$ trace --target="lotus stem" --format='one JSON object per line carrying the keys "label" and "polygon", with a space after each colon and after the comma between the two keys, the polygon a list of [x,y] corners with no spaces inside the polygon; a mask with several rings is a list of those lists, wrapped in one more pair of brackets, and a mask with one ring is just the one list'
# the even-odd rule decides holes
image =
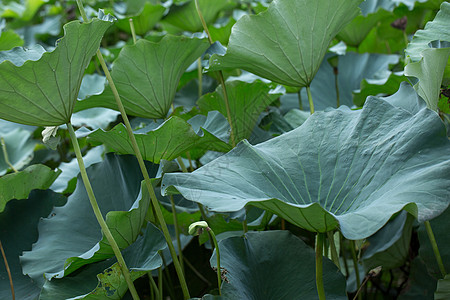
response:
{"label": "lotus stem", "polygon": [[[360,289],[361,285],[361,283],[359,273],[359,269],[356,254],[356,248],[355,241],[351,239],[350,244],[351,254],[352,256],[354,267],[356,277],[357,289],[358,290]],[[361,294],[359,294],[358,297],[359,300],[362,300]]]}
{"label": "lotus stem", "polygon": [[310,86],[309,85],[307,86],[306,87],[308,98],[310,109],[311,114],[315,113],[314,112],[314,106],[312,96],[310,89]]}
{"label": "lotus stem", "polygon": [[440,253],[436,240],[429,221],[425,221],[424,223],[433,251],[438,265],[443,278],[447,275]]}
{"label": "lotus stem", "polygon": [[177,159],[176,159],[179,165],[180,166],[183,173],[187,173],[188,171],[185,164],[184,163],[181,157],[177,157]]}
{"label": "lotus stem", "polygon": [[328,233],[327,231],[327,237],[330,245],[331,255],[332,260],[336,266],[340,269],[339,257],[337,251],[333,232],[329,231]]}
{"label": "lotus stem", "polygon": [[170,199],[173,217],[174,225],[175,229],[175,233],[177,241],[178,255],[182,271],[184,272],[183,258],[182,247],[181,242],[179,229],[177,215],[176,209],[173,197],[173,195],[170,195],[169,197]]}
{"label": "lotus stem", "polygon": [[317,233],[316,254],[316,284],[319,300],[326,300],[325,295],[323,279],[323,248],[325,236],[324,233]]}
{"label": "lotus stem", "polygon": [[[232,123],[231,114],[228,96],[226,87],[223,74],[222,71],[218,71],[218,73],[219,81],[221,85],[223,90],[223,94],[226,108],[227,116],[231,131],[230,136],[231,143],[234,148],[236,145],[234,127]],[[198,0],[195,0],[195,6],[203,27],[208,37],[209,42],[211,45],[214,43],[211,36],[204,18],[199,7]]]}
{"label": "lotus stem", "polygon": [[163,267],[161,266],[158,270],[158,282],[159,294],[161,295],[161,299],[162,299],[163,293]]}
{"label": "lotus stem", "polygon": [[9,157],[7,151],[6,144],[3,137],[1,139],[1,144],[3,152],[4,159],[6,164],[12,169],[14,173],[18,173],[18,170],[14,168],[14,167],[11,163],[9,159]]}
{"label": "lotus stem", "polygon": [[117,244],[104,219],[102,215],[88,177],[77,138],[71,123],[66,123],[79,167],[81,176],[91,205],[93,209],[95,216],[100,226],[102,231],[109,243],[117,259],[120,268],[122,272],[127,284],[133,299],[137,300],[140,299],[132,281],[127,267],[125,261]]}
{"label": "lotus stem", "polygon": [[220,256],[220,252],[216,237],[213,231],[209,226],[206,230],[207,230],[214,244],[215,250],[216,248],[217,267],[217,276],[219,292],[219,295],[221,295],[221,275]]}
{"label": "lotus stem", "polygon": [[[144,178],[145,185],[149,192],[152,206],[164,236],[173,260],[174,265],[182,288],[184,298],[187,299],[191,298],[189,292],[180,263],[178,260],[174,246],[159,204],[146,167],[135,137],[130,123],[116,87],[104,60],[100,50],[97,50],[97,57],[101,65],[112,91],[123,120],[134,151]],[[77,4],[85,22],[88,22],[81,0],[77,0]]]}
{"label": "lotus stem", "polygon": [[131,17],[129,20],[130,26],[133,42],[133,44],[136,44],[137,39],[136,38],[136,34],[134,25],[133,20]]}
{"label": "lotus stem", "polygon": [[152,293],[150,294],[154,294],[156,295],[156,299],[160,300],[162,299],[162,295],[159,293],[159,289],[155,282],[151,273],[151,271],[148,272],[150,286],[151,286]]}
{"label": "lotus stem", "polygon": [[[2,254],[5,265],[5,266],[8,276],[10,284],[11,294],[12,296],[12,300],[15,300],[15,292],[12,277],[7,259],[7,258],[2,245],[1,240],[0,241],[0,250]],[[3,138],[2,139],[3,141]]]}
{"label": "lotus stem", "polygon": [[201,58],[199,58],[197,59],[198,77],[198,95],[199,99],[201,97],[203,93],[202,82],[202,65]]}
{"label": "lotus stem", "polygon": [[340,104],[340,95],[339,91],[338,76],[338,68],[336,67],[333,68],[335,80],[336,99],[336,107],[339,108]]}

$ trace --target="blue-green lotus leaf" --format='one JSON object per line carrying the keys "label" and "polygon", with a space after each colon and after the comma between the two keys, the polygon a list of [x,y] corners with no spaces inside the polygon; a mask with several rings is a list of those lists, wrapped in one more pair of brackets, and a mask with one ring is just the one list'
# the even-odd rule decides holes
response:
{"label": "blue-green lotus leaf", "polygon": [[75,21],[68,23],[64,26],[65,36],[58,41],[56,49],[51,52],[46,52],[36,61],[29,60],[18,66],[9,61],[3,61],[0,65],[0,118],[23,124],[41,126],[56,126],[69,122],[77,97],[84,71],[98,48],[104,33],[112,23],[106,16],[106,20],[94,19],[86,24]]}
{"label": "blue-green lotus leaf", "polygon": [[432,218],[440,213],[447,207],[450,188],[450,142],[447,138],[445,127],[436,113],[427,109],[424,103],[416,97],[410,97],[416,93],[410,85],[404,84],[396,94],[385,99],[378,97],[369,97],[363,109],[354,111],[345,107],[315,113],[300,127],[269,141],[253,146],[245,141],[240,143],[232,151],[189,174],[164,174],[162,185],[162,193],[179,192],[186,198],[202,204],[214,211],[237,211],[248,205],[253,205],[270,211],[292,223],[314,232],[325,232],[339,228],[345,237],[352,239],[361,239],[370,236],[382,227],[395,212],[405,209],[422,221]]}
{"label": "blue-green lotus leaf", "polygon": [[[49,218],[41,220],[39,227],[39,239],[33,246],[32,251],[25,252],[21,258],[24,274],[27,274],[37,282],[43,282],[45,274],[48,279],[53,277],[60,278],[71,273],[84,265],[112,257],[113,252],[105,237],[103,237],[98,223],[94,215],[85,189],[82,180],[78,178],[77,187],[65,206],[55,209]],[[87,171],[101,211],[118,245],[122,249],[126,248],[136,240],[144,223],[150,201],[146,189],[141,190],[142,176],[136,159],[132,156],[117,156],[108,153],[103,162],[89,166]],[[158,166],[147,164],[151,177],[156,173]]]}
{"label": "blue-green lotus leaf", "polygon": [[[315,279],[315,254],[313,249],[308,246],[299,238],[287,231],[268,231],[264,232],[247,232],[244,237],[231,237],[219,242],[221,258],[221,266],[228,281],[222,283],[222,296],[226,299],[232,300],[269,299],[318,299]],[[347,299],[345,288],[345,278],[330,260],[324,257],[323,266],[323,276],[326,298],[340,300]],[[217,267],[216,251],[210,261],[212,267]]]}

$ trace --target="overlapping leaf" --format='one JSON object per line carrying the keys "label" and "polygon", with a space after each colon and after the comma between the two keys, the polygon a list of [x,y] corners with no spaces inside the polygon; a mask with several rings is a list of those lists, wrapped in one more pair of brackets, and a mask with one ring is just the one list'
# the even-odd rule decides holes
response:
{"label": "overlapping leaf", "polygon": [[290,0],[277,0],[272,2],[267,10],[255,16],[244,16],[238,20],[233,29],[225,56],[212,55],[210,62],[210,69],[215,70],[227,68],[238,68],[246,70],[260,76],[285,85],[301,87],[309,85],[317,71],[331,41],[337,33],[359,13],[358,4],[363,1],[357,0],[326,0],[322,1]]}
{"label": "overlapping leaf", "polygon": [[3,61],[0,65],[0,118],[23,124],[43,126],[56,126],[69,122],[74,106],[84,71],[98,48],[104,33],[112,23],[109,15],[101,19],[95,19],[87,23],[81,23],[77,21],[70,22],[64,26],[65,36],[60,39],[56,48],[53,52],[44,52],[38,61],[26,61],[23,65],[18,66],[9,61]]}
{"label": "overlapping leaf", "polygon": [[430,109],[437,110],[439,95],[439,91],[446,66],[447,66],[450,53],[450,24],[448,21],[450,17],[450,3],[443,2],[439,11],[433,21],[427,23],[424,30],[418,30],[415,34],[412,41],[408,45],[405,52],[408,63],[405,68],[405,75],[416,77],[419,81],[415,83],[415,87],[421,97],[426,101],[427,105]]}
{"label": "overlapping leaf", "polygon": [[[11,126],[11,131],[7,133],[1,134],[4,139],[8,158],[10,163],[12,164],[15,169],[20,169],[27,165],[32,159],[34,154],[33,150],[36,145],[36,141],[32,139],[32,132],[23,128],[17,128],[17,126]],[[5,160],[5,154],[2,147],[0,149],[0,175],[5,174],[10,167]]]}
{"label": "overlapping leaf", "polygon": [[[159,163],[161,159],[168,160],[172,160],[185,153],[193,148],[200,148],[204,151],[209,150],[225,152],[231,150],[231,146],[225,141],[212,134],[208,125],[227,125],[226,119],[217,112],[213,112],[208,117],[203,120],[203,124],[199,124],[195,131],[189,123],[178,117],[172,117],[166,121],[160,126],[153,130],[145,128],[139,130],[135,135],[139,147],[144,159],[155,163]],[[126,130],[123,124],[119,124],[110,131],[97,130],[89,135],[89,140],[93,142],[100,142],[113,149],[120,154],[135,154]]]}
{"label": "overlapping leaf", "polygon": [[339,228],[345,237],[352,239],[360,239],[370,236],[383,226],[395,212],[405,209],[421,220],[427,220],[437,215],[447,207],[450,182],[450,143],[446,136],[445,127],[435,113],[425,108],[423,102],[409,95],[415,91],[409,86],[404,84],[398,93],[386,99],[370,96],[362,110],[352,111],[345,107],[314,114],[300,127],[281,136],[255,146],[245,141],[223,156],[189,174],[165,174],[162,184],[165,194],[178,190],[186,198],[203,204],[214,211],[237,211],[249,204],[266,209],[303,228],[317,232],[324,232]]}
{"label": "overlapping leaf", "polygon": [[[146,118],[165,118],[174,99],[178,82],[187,67],[207,49],[209,44],[205,39],[166,35],[162,40],[156,43],[143,39],[139,40],[135,45],[125,46],[120,53],[112,68],[111,75],[119,93],[126,111],[129,114]],[[89,108],[100,106],[118,110],[111,90],[108,86],[101,95],[93,96],[77,103],[77,111]]]}
{"label": "overlapping leaf", "polygon": [[[249,138],[261,112],[271,103],[276,99],[283,94],[283,91],[274,85],[270,85],[258,80],[251,83],[237,81],[227,81],[226,86],[231,116],[231,121],[233,125],[234,136],[236,141]],[[202,96],[197,103],[202,111],[208,111],[217,110],[226,116],[227,112],[223,92],[222,86],[218,86],[215,92]]]}
{"label": "overlapping leaf", "polygon": [[26,199],[33,188],[34,189],[39,189],[46,190],[51,185],[61,172],[62,171],[52,171],[48,166],[37,164],[39,165],[33,165],[20,172],[6,175],[6,176],[0,178],[0,213],[3,211],[7,202],[12,199]]}
{"label": "overlapping leaf", "polygon": [[[222,293],[225,298],[230,300],[255,299],[318,299],[315,280],[315,251],[309,247],[300,239],[287,231],[267,231],[265,232],[247,232],[244,237],[232,237],[219,242],[221,258],[221,266],[227,272],[223,274],[229,282],[224,282],[222,286]],[[344,277],[330,260],[324,258],[323,266],[324,270],[324,286],[327,299],[347,299],[345,288],[345,281]],[[217,267],[215,251],[210,261],[213,267]]]}
{"label": "overlapping leaf", "polygon": [[[47,278],[60,277],[69,274],[81,266],[108,258],[114,255],[106,239],[102,235],[100,228],[91,208],[82,180],[78,180],[77,187],[65,206],[54,210],[50,218],[42,220],[39,226],[40,233],[38,242],[34,245],[32,251],[24,253],[21,260],[25,273],[38,282],[43,282],[45,273]],[[135,158],[128,156],[121,156],[107,155],[102,163],[96,164],[88,168],[88,174],[102,213],[106,216],[106,222],[121,250],[133,243],[139,234],[148,209],[149,199],[145,188],[140,194],[142,176]],[[156,168],[149,165],[150,173],[155,174]]]}

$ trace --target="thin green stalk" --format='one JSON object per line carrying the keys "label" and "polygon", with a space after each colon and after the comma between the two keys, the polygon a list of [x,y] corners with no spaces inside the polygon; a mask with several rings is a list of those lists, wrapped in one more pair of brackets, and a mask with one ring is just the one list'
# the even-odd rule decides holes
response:
{"label": "thin green stalk", "polygon": [[170,199],[173,217],[174,224],[175,230],[176,240],[177,238],[178,255],[182,271],[184,275],[183,255],[179,229],[178,223],[177,216],[173,195],[170,195],[169,197]]}
{"label": "thin green stalk", "polygon": [[339,231],[339,238],[341,247],[340,248],[341,251],[344,264],[345,274],[347,278],[349,275],[349,270],[348,266],[347,259],[345,252],[345,247],[341,246],[343,245],[343,237],[341,233]]}
{"label": "thin green stalk", "polygon": [[[173,261],[181,286],[185,300],[191,298],[188,289],[179,260],[178,260],[174,246],[160,207],[146,167],[135,137],[130,123],[116,87],[104,60],[100,50],[97,50],[97,57],[101,65],[112,91],[123,120],[134,151],[144,178],[144,181],[150,195],[152,205],[157,218],[171,254]],[[85,22],[88,22],[81,0],[77,0],[78,7]]]}
{"label": "thin green stalk", "polygon": [[339,68],[335,67],[332,69],[334,70],[335,80],[336,99],[336,103],[338,109],[340,105],[340,96],[338,80],[338,69]]}
{"label": "thin green stalk", "polygon": [[184,163],[181,157],[177,157],[177,161],[181,168],[183,173],[187,173],[188,171],[185,164]]}
{"label": "thin green stalk", "polygon": [[162,259],[164,268],[164,274],[165,278],[164,283],[166,284],[166,288],[170,295],[170,299],[176,299],[175,294],[173,287],[174,287],[169,271],[167,267],[167,264],[162,250],[158,251],[158,252]]}
{"label": "thin green stalk", "polygon": [[10,284],[11,293],[12,297],[12,300],[15,300],[15,292],[12,277],[7,259],[7,258],[2,245],[1,240],[0,241],[0,250],[3,257],[4,263],[5,263],[5,267],[7,272]]}
{"label": "thin green stalk", "polygon": [[6,144],[3,137],[1,139],[1,144],[3,152],[4,159],[6,164],[16,173],[18,173],[18,170],[14,168],[14,167],[11,163],[9,159],[8,152],[7,154]]}
{"label": "thin green stalk", "polygon": [[447,275],[440,253],[436,240],[429,221],[425,221],[424,223],[431,245],[438,265],[443,278]]}
{"label": "thin green stalk", "polygon": [[[102,55],[99,49],[97,52],[97,56],[107,79],[113,92],[115,99],[124,122],[140,167],[143,174],[146,186],[150,194],[152,205],[156,214],[157,218],[162,230],[172,256],[174,265],[180,280],[180,282],[183,292],[184,298],[189,299],[190,297],[186,282],[183,275],[180,264],[177,258],[175,250],[166,224],[165,222],[157,199],[147,170],[138,146],[129,121],[119,95]],[[85,22],[88,22],[84,9],[80,0],[77,0],[78,6]]]}
{"label": "thin green stalk", "polygon": [[306,87],[308,98],[310,109],[311,114],[315,113],[314,112],[314,106],[312,97],[310,89],[310,86],[306,86]]}
{"label": "thin green stalk", "polygon": [[137,40],[136,38],[136,34],[134,25],[133,20],[131,17],[129,20],[130,26],[133,42],[135,45]]}
{"label": "thin green stalk", "polygon": [[[351,239],[350,244],[351,254],[352,256],[354,267],[356,277],[357,289],[358,290],[360,289],[361,285],[361,283],[359,273],[359,269],[357,260],[356,251],[355,241]],[[358,297],[359,300],[362,300],[361,294],[359,294]]]}
{"label": "thin green stalk", "polygon": [[318,293],[319,300],[326,300],[325,295],[323,279],[323,252],[322,254],[324,244],[325,234],[323,233],[317,233],[316,254],[316,285]]}
{"label": "thin green stalk", "polygon": [[203,93],[202,84],[202,65],[201,58],[198,58],[197,62],[198,74],[198,95],[199,99],[201,97]]}
{"label": "thin green stalk", "polygon": [[190,296],[184,275],[177,257],[175,249],[173,245],[171,237],[163,217],[162,212],[157,199],[141,153],[138,146],[129,121],[117,90],[101,54],[100,51],[97,51],[97,56],[103,69],[112,90],[124,122],[134,151],[136,156],[142,173],[144,177],[144,181],[150,195],[152,205],[156,215],[158,223],[161,225],[161,229],[168,245],[179,280],[182,288],[183,294],[185,299],[189,299]]}
{"label": "thin green stalk", "polygon": [[151,272],[152,271],[148,272],[149,282],[152,290],[158,300],[162,299],[161,295],[160,295],[158,287],[155,282],[151,273]]}
{"label": "thin green stalk", "polygon": [[129,289],[132,296],[135,300],[140,299],[131,279],[130,274],[127,267],[120,250],[105,221],[102,215],[89,180],[83,160],[81,151],[79,146],[78,141],[71,123],[66,123],[79,167],[81,176],[91,205],[93,209],[95,216],[101,228],[103,233],[107,239],[117,259],[120,268],[127,283]]}
{"label": "thin green stalk", "polygon": [[331,255],[332,260],[336,266],[340,269],[339,257],[337,251],[335,243],[334,236],[333,232],[329,231],[328,233],[327,231],[327,237],[330,245]]}
{"label": "thin green stalk", "polygon": [[405,43],[406,47],[409,43],[409,41],[405,30],[402,30],[403,34],[403,36]]}
{"label": "thin green stalk", "polygon": [[186,154],[187,157],[189,162],[189,168],[191,172],[195,169],[194,168],[192,163],[191,154],[190,156],[190,151],[187,151]]}
{"label": "thin green stalk", "polygon": [[159,293],[161,296],[161,300],[163,296],[163,267],[161,266],[158,270],[158,283]]}
{"label": "thin green stalk", "polygon": [[206,230],[207,230],[214,244],[215,250],[216,248],[217,267],[217,276],[219,292],[219,295],[221,295],[221,276],[220,257],[220,253],[216,237],[213,231],[209,226]]}
{"label": "thin green stalk", "polygon": [[[230,109],[228,96],[222,71],[218,71],[218,73],[219,81],[222,87],[225,104],[227,113],[227,118],[230,125],[231,132],[230,134],[230,138],[232,146],[235,147],[236,143],[234,134],[234,127],[232,123],[231,117],[231,113]],[[211,45],[214,43],[211,36],[204,18],[199,7],[198,0],[195,0],[195,6],[203,27],[208,37],[209,42]]]}

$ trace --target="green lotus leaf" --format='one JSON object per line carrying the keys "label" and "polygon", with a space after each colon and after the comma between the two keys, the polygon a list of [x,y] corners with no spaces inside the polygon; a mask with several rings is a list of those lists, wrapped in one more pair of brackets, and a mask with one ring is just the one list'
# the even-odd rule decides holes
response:
{"label": "green lotus leaf", "polygon": [[[24,272],[37,282],[43,282],[45,273],[46,278],[60,278],[69,274],[84,265],[112,257],[114,254],[106,239],[102,235],[100,228],[91,208],[84,186],[80,178],[78,178],[77,187],[65,206],[54,210],[50,218],[42,220],[39,226],[39,239],[30,252],[25,252],[21,258]],[[139,234],[145,218],[150,200],[145,188],[141,191],[141,184],[142,176],[138,165],[134,157],[128,156],[116,156],[107,154],[103,162],[88,167],[88,174],[100,208],[113,235],[120,248],[124,249],[134,242]],[[148,165],[150,174],[155,174],[157,170],[156,165]]]}
{"label": "green lotus leaf", "polygon": [[31,191],[31,190],[36,189],[47,190],[49,187],[59,175],[62,171],[54,171],[44,165],[33,165],[17,173],[9,174],[0,178],[0,213],[3,212],[7,202],[12,199],[26,199]]}
{"label": "green lotus leaf", "polygon": [[[21,169],[31,161],[33,157],[34,153],[34,149],[36,145],[36,141],[32,139],[32,132],[24,128],[17,128],[17,124],[13,124],[16,125],[11,127],[11,131],[0,135],[4,138],[4,140],[9,161],[15,169]],[[10,167],[5,161],[3,147],[0,147],[0,175],[5,174]]]}
{"label": "green lotus leaf", "polygon": [[24,42],[20,36],[12,30],[10,30],[12,29],[4,31],[0,31],[0,51],[10,50],[11,49],[15,47],[23,46]]}
{"label": "green lotus leaf", "polygon": [[[157,43],[142,39],[134,45],[125,46],[115,61],[111,71],[111,75],[127,112],[129,114],[146,118],[165,118],[174,99],[178,83],[182,75],[190,64],[196,59],[207,49],[209,44],[206,39],[190,38],[183,36],[176,36],[166,35]],[[110,88],[106,87],[103,93],[78,102],[76,111],[100,106],[117,110],[117,106]]]}
{"label": "green lotus leaf", "polygon": [[[140,7],[140,11],[135,12],[130,15],[128,15],[124,18],[119,20],[116,24],[117,27],[126,32],[131,33],[129,19],[132,18],[136,34],[143,35],[153,28],[158,21],[162,18],[166,10],[164,6],[160,4],[152,4],[151,2],[145,1],[145,3],[142,3]],[[137,1],[128,1],[131,2],[139,2]]]}
{"label": "green lotus leaf", "polygon": [[[0,239],[7,258],[13,280],[16,299],[31,300],[37,299],[42,285],[35,282],[28,276],[23,274],[21,265],[19,258],[23,251],[31,250],[32,245],[38,238],[38,231],[37,229],[39,220],[48,216],[51,212],[54,206],[62,206],[66,201],[66,197],[48,190],[34,190],[29,195],[27,200],[13,200],[8,202],[4,211],[0,215]],[[12,299],[8,275],[3,263],[0,269],[0,299]]]}
{"label": "green lotus leaf", "polygon": [[[79,272],[70,275],[61,279],[54,279],[45,282],[39,300],[66,299],[79,296],[75,299],[122,299],[128,288],[125,280],[115,258],[112,258],[105,261],[88,265]],[[167,247],[162,233],[151,223],[147,223],[142,235],[129,247],[123,251],[123,255],[130,272],[131,279],[134,280],[144,275],[149,271],[156,269],[162,265],[162,259],[157,252]],[[95,285],[98,279],[98,286]]]}
{"label": "green lotus leaf", "polygon": [[447,138],[445,127],[436,113],[427,109],[423,103],[409,95],[415,91],[407,83],[394,95],[388,98],[369,97],[362,110],[352,111],[345,107],[334,110],[328,110],[311,115],[303,125],[287,133],[253,147],[245,140],[230,152],[189,174],[164,174],[161,191],[166,194],[179,191],[186,199],[201,203],[213,211],[237,211],[249,204],[268,210],[294,224],[310,231],[325,232],[339,228],[345,237],[352,239],[363,239],[375,233],[398,211],[405,209],[422,221],[432,218],[447,208],[450,183],[450,142]]}
{"label": "green lotus leaf", "polygon": [[[183,2],[187,2],[180,5],[172,5],[168,14],[161,22],[164,27],[173,27],[177,29],[177,31],[182,30],[194,32],[202,31],[203,29],[202,24],[199,18],[195,5],[195,0],[185,1]],[[217,0],[213,1],[207,0],[199,0],[199,7],[205,20],[206,24],[213,24],[220,11],[230,8],[236,5],[233,0]]]}
{"label": "green lotus leaf", "polygon": [[[276,99],[283,94],[282,90],[278,88],[273,84],[268,84],[258,80],[251,83],[235,80],[226,82],[226,88],[233,127],[234,138],[236,142],[250,137],[251,132],[255,126],[260,115],[263,110]],[[205,112],[216,110],[226,116],[227,112],[222,85],[217,87],[215,92],[203,96],[196,102],[201,110]]]}
{"label": "green lotus leaf", "polygon": [[[318,299],[316,284],[314,280],[315,274],[315,252],[300,239],[287,231],[268,231],[264,232],[247,232],[244,237],[232,237],[219,242],[221,261],[221,267],[225,271],[224,275],[229,282],[222,282],[222,296],[228,300],[257,299]],[[326,299],[347,299],[345,288],[345,278],[330,260],[323,258],[323,276]],[[212,267],[217,267],[215,250],[210,262]]]}
{"label": "green lotus leaf", "polygon": [[111,21],[105,17],[105,20],[95,19],[87,23],[81,23],[77,20],[64,25],[65,36],[58,41],[55,51],[43,53],[38,61],[26,61],[22,66],[17,66],[9,61],[3,61],[0,65],[0,118],[18,123],[41,126],[55,126],[68,123],[73,110],[84,71],[98,48],[104,33],[111,25]]}
{"label": "green lotus leaf", "polygon": [[290,86],[302,87],[309,85],[317,72],[331,41],[337,33],[359,13],[358,5],[362,0],[331,0],[321,1],[279,0],[272,2],[267,10],[257,15],[249,16],[244,16],[234,25],[225,56],[213,55],[210,60],[210,70],[216,70],[228,68],[240,68],[270,80]]}
{"label": "green lotus leaf", "polygon": [[448,20],[450,17],[450,3],[443,2],[433,21],[428,22],[423,30],[418,30],[414,35],[413,39],[408,45],[405,51],[407,64],[405,67],[405,75],[415,77],[419,80],[414,85],[419,94],[426,102],[430,109],[437,111],[439,98],[439,91],[446,67],[449,63],[450,49],[450,24]]}
{"label": "green lotus leaf", "polygon": [[[442,42],[435,43],[437,47],[423,50],[421,54],[422,58],[420,61],[408,63],[405,67],[404,75],[414,77],[418,79],[414,86],[418,93],[425,101],[430,109],[437,111],[441,85],[446,65],[450,55],[450,41],[441,43]],[[449,5],[449,13],[448,17],[450,17],[450,2]]]}
{"label": "green lotus leaf", "polygon": [[[200,129],[196,132],[189,123],[182,119],[176,116],[169,119],[155,129],[151,129],[143,128],[136,132],[135,136],[144,159],[155,163],[159,163],[161,159],[168,160],[172,160],[187,152],[194,147],[200,147],[211,150],[225,152],[230,150],[231,146],[208,131]],[[89,135],[89,141],[96,143],[103,143],[117,152],[121,154],[135,154],[125,127],[123,124],[119,124],[111,130],[107,132],[100,129],[95,131]],[[223,124],[226,120],[222,116]],[[211,119],[215,117],[211,115]]]}
{"label": "green lotus leaf", "polygon": [[437,285],[437,289],[434,295],[434,299],[437,300],[445,300],[450,298],[450,276],[449,274],[444,277],[444,278],[439,280]]}
{"label": "green lotus leaf", "polygon": [[422,57],[421,54],[423,50],[429,49],[429,43],[436,40],[446,41],[450,41],[450,25],[448,21],[450,14],[450,3],[446,2],[441,3],[440,11],[436,15],[433,21],[428,22],[423,30],[418,30],[414,35],[413,39],[407,46],[405,53],[407,60],[414,62],[421,60]]}
{"label": "green lotus leaf", "polygon": [[361,258],[363,262],[365,270],[369,271],[379,266],[385,271],[402,266],[409,254],[412,229],[414,217],[403,210],[395,219],[390,221],[381,229],[372,236],[367,239],[369,245]]}

